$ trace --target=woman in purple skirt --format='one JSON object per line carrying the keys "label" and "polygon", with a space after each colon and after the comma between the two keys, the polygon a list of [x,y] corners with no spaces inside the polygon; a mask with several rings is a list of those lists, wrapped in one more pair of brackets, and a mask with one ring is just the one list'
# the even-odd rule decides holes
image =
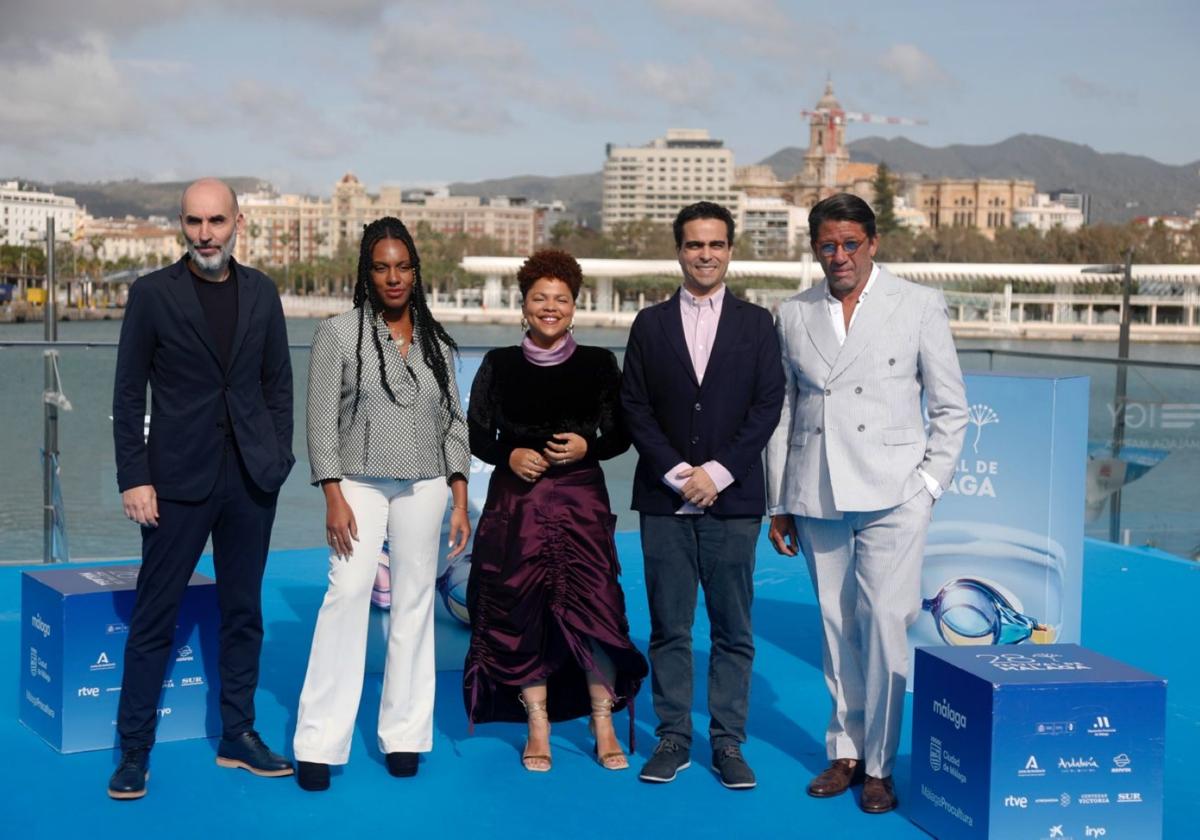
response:
{"label": "woman in purple skirt", "polygon": [[631,445],[622,425],[619,397],[620,372],[614,355],[605,349],[577,345],[569,332],[583,275],[576,260],[564,251],[544,250],[529,257],[518,273],[527,332],[521,345],[488,352],[473,383],[467,419],[473,455],[496,466],[476,533],[467,597],[473,635],[464,668],[464,699],[471,722],[527,721],[529,733],[521,761],[528,771],[550,770],[549,723],[590,715],[596,741],[596,760],[608,770],[629,767],[612,727],[612,713],[631,703],[648,671],[646,661],[630,641],[613,535],[615,523],[599,461],[620,455]]}

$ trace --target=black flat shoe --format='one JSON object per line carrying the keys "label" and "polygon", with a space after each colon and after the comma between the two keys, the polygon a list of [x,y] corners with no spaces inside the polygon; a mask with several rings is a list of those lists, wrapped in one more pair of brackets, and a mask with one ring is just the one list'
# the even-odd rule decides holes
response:
{"label": "black flat shoe", "polygon": [[416,775],[418,770],[419,756],[416,752],[393,752],[386,755],[386,762],[389,773],[395,777],[411,777]]}
{"label": "black flat shoe", "polygon": [[304,791],[324,791],[330,787],[330,768],[328,764],[298,761],[296,774],[298,784]]}

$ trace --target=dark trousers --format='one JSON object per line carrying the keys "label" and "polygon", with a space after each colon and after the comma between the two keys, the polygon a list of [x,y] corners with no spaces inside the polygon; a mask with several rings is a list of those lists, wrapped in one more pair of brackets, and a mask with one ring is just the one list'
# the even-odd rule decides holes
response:
{"label": "dark trousers", "polygon": [[231,440],[220,454],[222,465],[210,497],[196,503],[158,499],[159,527],[142,529],[142,561],[127,643],[118,716],[121,749],[153,746],[158,704],[168,662],[173,650],[176,620],[187,586],[211,533],[220,619],[219,654],[220,706],[224,735],[231,738],[254,727],[254,702],[263,632],[260,594],[278,492],[264,493],[250,479]]}
{"label": "dark trousers", "polygon": [[708,678],[709,733],[713,748],[744,742],[754,650],[751,616],[755,549],[761,525],[761,517],[723,517],[711,515],[641,515],[641,534],[651,625],[649,656],[652,668],[653,703],[660,722],[655,733],[688,748],[692,737],[691,711],[693,688],[692,628],[696,609],[698,585],[703,586],[711,631],[711,649]]}

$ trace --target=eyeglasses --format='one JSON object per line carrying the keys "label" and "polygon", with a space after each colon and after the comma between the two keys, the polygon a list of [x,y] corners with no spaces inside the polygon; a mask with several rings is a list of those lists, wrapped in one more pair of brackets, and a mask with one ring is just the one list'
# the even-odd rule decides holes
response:
{"label": "eyeglasses", "polygon": [[[841,249],[848,255],[853,255],[859,248],[864,243],[856,240],[848,240],[840,244]],[[834,243],[825,243],[818,246],[818,251],[822,256],[829,257],[833,257],[836,253],[839,245]]]}
{"label": "eyeglasses", "polygon": [[471,567],[471,553],[464,553],[451,560],[443,572],[436,580],[436,588],[448,612],[465,625],[470,625],[470,617],[467,605],[467,584]]}
{"label": "eyeglasses", "polygon": [[931,613],[939,635],[947,644],[957,646],[1003,644],[1016,644],[1031,638],[1036,645],[1053,643],[1056,633],[1055,629],[1015,610],[1005,596],[988,584],[974,578],[959,578],[945,583],[933,598],[923,599],[922,608]]}

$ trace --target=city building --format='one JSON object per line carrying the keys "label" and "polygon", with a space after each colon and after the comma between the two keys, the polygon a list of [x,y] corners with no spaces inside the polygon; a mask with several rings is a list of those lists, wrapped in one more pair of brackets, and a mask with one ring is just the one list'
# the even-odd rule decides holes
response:
{"label": "city building", "polygon": [[540,217],[544,213],[524,199],[500,197],[488,200],[475,196],[433,196],[421,202],[402,205],[397,215],[413,230],[423,223],[436,232],[448,235],[465,234],[475,238],[486,237],[497,241],[502,252],[507,254],[526,255],[532,252],[539,241]]}
{"label": "city building", "polygon": [[74,239],[77,251],[105,262],[129,260],[143,267],[157,267],[176,261],[184,251],[179,229],[164,217],[141,218],[130,216],[123,218],[97,218],[84,214],[80,220]]}
{"label": "city building", "polygon": [[757,259],[784,260],[794,259],[808,249],[808,209],[789,204],[780,197],[747,197],[742,201],[736,241],[739,255],[748,256],[747,250]]}
{"label": "city building", "polygon": [[904,196],[909,206],[925,213],[931,229],[950,227],[974,227],[989,238],[994,237],[996,230],[1013,226],[1013,214],[1016,209],[1032,205],[1036,191],[1036,185],[1032,180],[1009,179],[978,179],[925,178],[917,176],[901,176],[899,194]]}
{"label": "city building", "polygon": [[56,238],[69,241],[73,236],[82,210],[73,198],[23,187],[19,181],[0,182],[0,244],[16,246],[35,246],[44,247],[47,217],[55,218]]}
{"label": "city building", "polygon": [[926,214],[919,209],[910,206],[904,196],[896,195],[893,201],[893,212],[899,226],[916,233],[929,228],[929,220]]}
{"label": "city building", "polygon": [[738,167],[733,187],[751,197],[773,197],[795,206],[810,207],[829,195],[842,192],[854,193],[870,203],[874,200],[874,181],[877,171],[877,165],[851,161],[845,137],[845,113],[833,92],[832,82],[827,82],[824,94],[810,113],[808,146],[800,169],[788,179],[780,179],[769,166],[761,165]]}
{"label": "city building", "polygon": [[[845,134],[848,121],[912,124],[916,121],[905,118],[882,117],[845,111],[834,94],[832,83],[827,81],[823,95],[810,112],[808,146],[798,171],[789,178],[780,179],[768,165],[738,166],[732,187],[751,198],[775,198],[800,207],[810,207],[823,198],[838,192],[852,193],[873,204],[875,198],[874,182],[878,172],[878,165],[851,161]],[[1030,180],[929,178],[920,174],[895,174],[897,202],[895,207],[900,224],[914,230],[952,226],[973,226],[990,238],[998,228],[1011,226],[1013,210],[1030,204],[1037,189]],[[1077,201],[1086,205],[1087,196],[1073,194]]]}
{"label": "city building", "polygon": [[1012,213],[1012,227],[1031,227],[1039,231],[1044,232],[1059,228],[1068,231],[1074,231],[1083,226],[1085,220],[1083,211],[1076,207],[1071,207],[1059,201],[1052,200],[1049,194],[1037,193],[1029,204],[1014,209]]}
{"label": "city building", "polygon": [[740,197],[732,185],[734,177],[734,154],[721,140],[710,138],[707,129],[669,129],[665,136],[640,147],[607,146],[603,175],[602,230],[610,234],[617,224],[646,220],[670,224],[683,206],[702,200],[715,201],[735,211]]}
{"label": "city building", "polygon": [[356,248],[365,225],[385,215],[400,218],[417,237],[417,228],[424,224],[434,231],[448,235],[465,234],[474,237],[489,237],[497,241],[501,251],[510,254],[529,254],[540,241],[543,209],[519,198],[482,199],[474,196],[448,196],[444,190],[404,190],[397,186],[383,185],[377,194],[371,194],[355,175],[348,173],[339,180],[330,199],[262,191],[238,196],[247,229],[237,245],[236,258],[249,263],[280,265],[322,257],[332,257],[341,246]]}
{"label": "city building", "polygon": [[268,189],[238,196],[239,204],[246,221],[244,230],[238,241],[235,256],[238,260],[250,264],[279,265],[333,255],[332,222],[329,202],[306,196],[292,194],[278,195]]}
{"label": "city building", "polygon": [[1059,190],[1049,192],[1050,199],[1072,209],[1079,210],[1083,216],[1083,224],[1090,224],[1090,195],[1069,190]]}

